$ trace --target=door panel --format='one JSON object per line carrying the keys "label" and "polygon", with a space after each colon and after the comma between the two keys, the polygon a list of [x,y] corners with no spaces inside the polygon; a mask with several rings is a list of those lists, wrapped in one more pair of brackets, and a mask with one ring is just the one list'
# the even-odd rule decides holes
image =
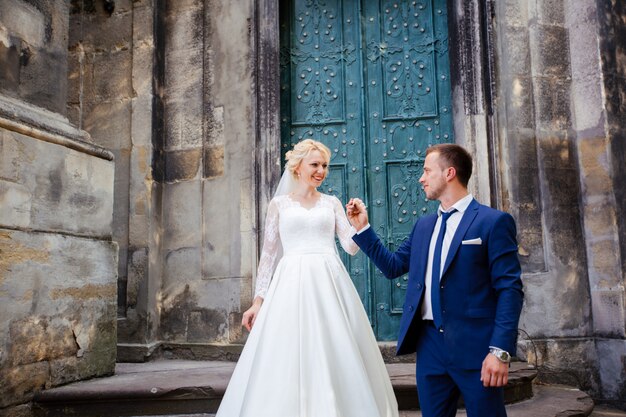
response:
{"label": "door panel", "polygon": [[[360,34],[358,2],[331,0],[323,1],[295,0],[281,2],[281,127],[283,154],[302,139],[311,138],[322,142],[330,148],[332,153],[329,174],[320,191],[337,196],[345,205],[350,196],[365,196],[364,156],[365,152],[363,137],[362,58],[360,51]],[[341,250],[342,257],[368,313],[370,313],[370,288],[367,272],[369,268],[367,258],[361,253],[354,257],[349,257]]]}
{"label": "door panel", "polygon": [[[372,227],[392,251],[408,237],[418,217],[436,210],[437,204],[427,201],[418,180],[422,172],[425,150],[431,144],[452,141],[446,5],[444,0],[414,1],[290,0],[281,2],[281,129],[283,153],[300,140],[310,137],[326,144],[332,151],[330,171],[321,191],[335,195],[344,203],[351,197],[358,196],[367,201]],[[407,276],[392,281],[386,280],[361,253],[354,257],[344,256],[344,261],[367,311],[379,340],[395,340],[407,284]]]}

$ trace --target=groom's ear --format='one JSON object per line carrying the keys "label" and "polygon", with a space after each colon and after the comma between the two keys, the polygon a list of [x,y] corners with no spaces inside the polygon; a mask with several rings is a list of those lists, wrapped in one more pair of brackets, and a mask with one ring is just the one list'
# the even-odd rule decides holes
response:
{"label": "groom's ear", "polygon": [[457,176],[456,168],[451,166],[451,167],[446,168],[445,179],[449,182],[458,177]]}

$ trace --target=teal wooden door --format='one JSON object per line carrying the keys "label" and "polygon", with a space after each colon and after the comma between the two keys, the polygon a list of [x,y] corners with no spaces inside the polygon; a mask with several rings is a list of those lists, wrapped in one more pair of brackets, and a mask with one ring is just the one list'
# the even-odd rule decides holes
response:
{"label": "teal wooden door", "polygon": [[[422,173],[425,149],[431,144],[453,141],[450,93],[446,4],[444,0],[413,1],[333,0],[287,0],[281,2],[281,141],[284,154],[292,145],[305,138],[313,138],[326,144],[332,151],[330,171],[321,191],[335,195],[345,203],[351,197],[362,197],[367,203],[372,227],[390,248],[396,248],[410,233],[413,224],[421,216],[436,210],[436,204],[427,201],[418,180]],[[387,281],[361,252],[356,257],[344,257],[344,261],[360,296],[379,340],[395,340],[408,277]]]}

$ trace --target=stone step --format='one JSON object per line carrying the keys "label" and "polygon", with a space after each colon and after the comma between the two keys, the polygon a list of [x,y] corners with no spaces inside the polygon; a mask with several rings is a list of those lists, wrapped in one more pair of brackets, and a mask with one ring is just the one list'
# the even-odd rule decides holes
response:
{"label": "stone step", "polygon": [[[626,412],[604,407],[593,411],[593,401],[585,394],[576,389],[562,386],[557,386],[535,385],[535,394],[533,398],[506,406],[508,417],[626,417]],[[148,417],[214,417],[216,414],[179,414],[166,416],[162,415]],[[422,417],[422,413],[417,410],[400,410],[400,417]],[[457,413],[457,417],[466,417],[467,415],[464,409],[459,409]]]}
{"label": "stone step", "polygon": [[[105,415],[109,416],[194,415],[216,412],[234,368],[234,362],[171,360],[143,363],[122,363],[117,365],[115,375],[76,383],[40,392],[34,397],[37,417],[73,416],[88,417]],[[417,409],[419,405],[415,385],[415,364],[407,363],[394,363],[387,366],[400,409],[405,410]],[[508,404],[532,397],[532,382],[537,372],[524,363],[518,362],[512,365],[509,383],[505,391],[505,397]]]}
{"label": "stone step", "polygon": [[[549,385],[540,385],[534,384],[534,394],[532,398],[518,403],[510,404],[506,406],[508,417],[583,417],[590,416],[594,407],[593,401],[588,395],[577,389],[565,386]],[[402,411],[399,417],[420,417],[423,415],[418,411]],[[457,417],[467,417],[466,411],[461,409],[457,413]]]}
{"label": "stone step", "polygon": [[594,407],[593,411],[590,415],[590,417],[626,417],[626,411],[611,407],[607,405],[602,404]]}

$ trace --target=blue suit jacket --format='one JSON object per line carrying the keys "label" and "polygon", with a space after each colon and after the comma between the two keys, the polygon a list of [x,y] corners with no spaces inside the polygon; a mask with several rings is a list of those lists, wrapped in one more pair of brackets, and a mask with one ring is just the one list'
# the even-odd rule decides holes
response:
{"label": "blue suit jacket", "polygon": [[[514,220],[509,214],[484,206],[473,200],[465,212],[452,240],[442,273],[441,305],[444,334],[444,342],[454,364],[465,369],[479,369],[491,346],[499,347],[514,355],[516,350],[517,329],[523,301],[521,270],[517,254],[516,228]],[[409,272],[409,278],[398,338],[397,355],[415,353],[419,328],[422,324],[420,309],[425,287],[425,279],[430,241],[438,215],[428,215],[417,221],[409,238],[393,253],[386,249],[372,228],[354,236],[354,240],[388,279],[392,279]],[[481,245],[462,244],[463,240],[482,239]]]}

